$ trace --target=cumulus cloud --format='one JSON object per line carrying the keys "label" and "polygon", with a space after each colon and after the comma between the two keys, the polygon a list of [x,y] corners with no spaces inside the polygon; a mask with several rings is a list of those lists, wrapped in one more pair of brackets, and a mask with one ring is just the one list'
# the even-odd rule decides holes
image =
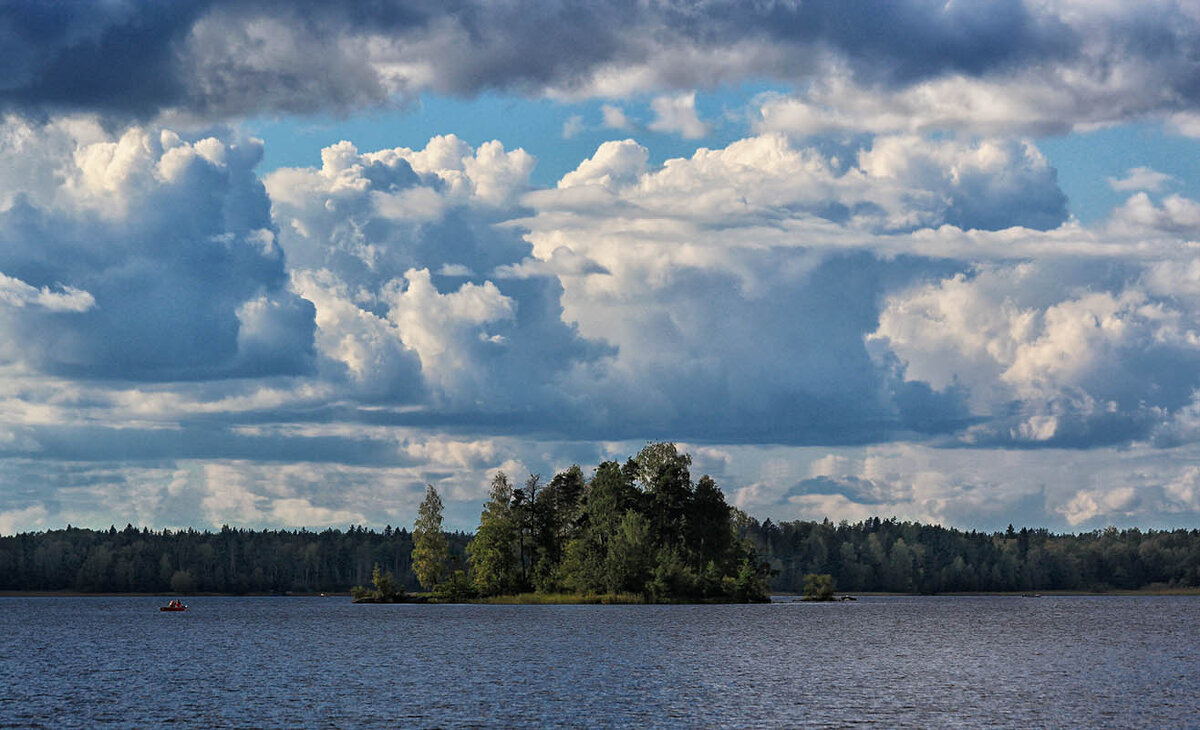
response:
{"label": "cumulus cloud", "polygon": [[[859,443],[907,431],[942,432],[960,427],[966,412],[959,392],[901,376],[900,362],[872,355],[862,338],[876,327],[880,296],[914,278],[961,269],[959,264],[875,254],[873,241],[931,227],[1052,226],[1065,216],[1052,171],[1030,143],[880,138],[867,147],[834,154],[794,145],[781,135],[764,135],[651,167],[648,150],[632,140],[607,142],[552,189],[523,194],[532,159],[492,143],[474,149],[455,137],[436,137],[422,150],[403,148],[362,153],[346,141],[323,150],[321,168],[279,170],[266,177],[281,246],[288,251],[292,290],[314,305],[321,373],[344,382],[358,397],[420,404],[443,418],[479,419],[469,413],[517,412],[512,428],[555,427],[586,437],[598,434],[756,438],[767,432],[789,442]],[[394,201],[428,199],[420,214]]]}
{"label": "cumulus cloud", "polygon": [[810,519],[857,520],[872,517],[889,517],[984,530],[1003,530],[1006,525],[1043,526],[1062,531],[1090,530],[1110,525],[1172,529],[1190,526],[1200,514],[1196,500],[1195,445],[1167,450],[1140,445],[1129,448],[1099,448],[1087,452],[1056,449],[1031,450],[962,448],[948,449],[899,442],[833,452],[824,449],[759,446],[730,447],[730,468],[716,476],[719,483],[739,485],[729,490],[731,501],[752,514],[774,520]]}
{"label": "cumulus cloud", "polygon": [[921,230],[954,224],[994,228],[1019,225],[1050,227],[1065,218],[1053,171],[1030,144],[882,138],[842,160],[813,148],[797,147],[780,135],[763,135],[650,168],[646,150],[632,140],[606,143],[550,190],[534,192],[523,199],[536,213],[518,222],[533,247],[531,260],[510,271],[556,271],[563,284],[563,314],[586,338],[607,341],[617,353],[600,368],[579,373],[571,385],[658,434],[681,428],[713,439],[735,433],[758,439],[762,428],[787,441],[876,439],[897,431],[951,429],[965,414],[954,387],[933,391],[924,381],[900,378],[901,363],[870,356],[863,338],[876,327],[880,297],[905,283],[962,265],[893,255],[925,237]]}
{"label": "cumulus cloud", "polygon": [[[509,151],[496,141],[474,148],[451,135],[432,138],[422,150],[400,148],[361,153],[347,141],[324,149],[320,168],[278,170],[266,178],[282,243],[288,251],[293,289],[316,305],[317,344],[326,365],[345,373],[358,396],[460,409],[489,411],[539,406],[563,397],[554,382],[567,370],[596,356],[597,347],[583,341],[561,320],[557,280],[545,276],[489,279],[495,272],[520,262],[530,250],[517,231],[498,225],[512,212],[515,199],[526,190],[534,159],[521,149]],[[420,211],[405,210],[396,200],[423,201]]]}
{"label": "cumulus cloud", "polygon": [[[579,234],[591,238],[597,230],[629,231],[629,218],[640,218],[643,234],[690,236],[713,230],[712,242],[721,248],[787,246],[807,245],[865,231],[877,234],[951,225],[961,229],[1054,228],[1066,220],[1065,197],[1057,185],[1055,172],[1031,143],[987,139],[972,143],[944,140],[935,142],[907,136],[878,137],[865,148],[844,150],[844,156],[792,144],[784,136],[771,134],[739,140],[722,149],[700,149],[690,158],[669,159],[660,170],[647,169],[648,151],[632,140],[603,143],[595,154],[561,179],[555,191],[537,191],[524,199],[540,213],[539,223],[590,229]],[[542,237],[536,231],[531,239],[537,252],[554,250],[561,236],[540,249]],[[662,253],[683,249],[659,248]]]}
{"label": "cumulus cloud", "polygon": [[479,377],[488,371],[487,360],[492,349],[506,347],[506,337],[489,326],[515,317],[515,302],[506,296],[490,281],[480,285],[465,283],[457,290],[442,295],[433,284],[429,270],[422,269],[405,272],[404,283],[393,281],[382,293],[389,306],[388,317],[395,325],[406,346],[417,353],[427,382],[436,386],[441,392],[475,402],[486,395],[486,387],[463,381]]}
{"label": "cumulus cloud", "polygon": [[886,303],[870,341],[901,359],[906,378],[930,384],[935,389],[962,388],[969,392],[973,410],[990,420],[966,433],[968,439],[1083,445],[1148,437],[1153,428],[1189,403],[1200,382],[1195,376],[1200,360],[1200,312],[1189,302],[1159,296],[1160,288],[1146,283],[1169,275],[1164,265],[1146,274],[1133,265],[1121,276],[1102,281],[1086,267],[1028,263],[984,268],[893,295]]}
{"label": "cumulus cloud", "polygon": [[253,140],[204,137],[189,141],[170,131],[133,127],[112,138],[89,123],[64,121],[38,128],[11,118],[0,137],[10,140],[6,152],[15,163],[16,175],[0,174],[0,240],[0,298],[8,305],[0,315],[9,358],[49,373],[156,380],[221,378],[246,373],[295,374],[312,368],[312,308],[286,291],[283,257],[270,216],[266,193],[252,170],[261,155],[261,144]]}
{"label": "cumulus cloud", "polygon": [[1200,234],[1200,203],[1179,195],[1168,195],[1159,206],[1144,192],[1138,192],[1111,213],[1108,227],[1112,233],[1129,237],[1158,238],[1166,237],[1176,241],[1180,235],[1193,239]]}

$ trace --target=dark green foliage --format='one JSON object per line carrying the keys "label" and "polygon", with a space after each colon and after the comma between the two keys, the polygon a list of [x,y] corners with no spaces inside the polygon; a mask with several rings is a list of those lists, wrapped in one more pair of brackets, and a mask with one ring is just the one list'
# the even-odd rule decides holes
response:
{"label": "dark green foliage", "polygon": [[[68,529],[0,537],[0,590],[42,591],[75,590],[89,592],[144,593],[184,592],[237,594],[347,592],[352,586],[369,584],[374,564],[393,574],[399,590],[419,590],[409,559],[412,548],[411,534],[405,530],[374,531],[355,526],[347,530],[303,531],[254,531],[225,527],[217,532],[136,529],[129,525],[123,530]],[[446,532],[451,560],[462,560],[470,535]],[[177,573],[186,573],[193,582],[173,584]]]}
{"label": "dark green foliage", "polygon": [[[536,475],[527,480],[525,489],[513,491],[506,509],[495,490],[482,515],[479,533],[469,548],[476,587],[484,597],[536,589],[544,593],[570,592],[578,595],[635,594],[648,601],[765,601],[768,569],[757,559],[752,545],[737,531],[746,518],[728,506],[718,486],[707,475],[694,485],[689,477],[690,458],[668,443],[653,443],[623,465],[611,460],[598,466],[591,480],[586,482],[578,465],[556,476],[541,490]],[[517,565],[513,579],[503,586],[495,580],[490,555],[502,564]],[[500,515],[508,515],[513,528],[497,529]]]}
{"label": "dark green foliage", "polygon": [[803,596],[805,601],[830,601],[834,600],[834,584],[833,577],[828,574],[813,574],[812,573],[804,575],[804,583]]}
{"label": "dark green foliage", "polygon": [[372,577],[372,582],[374,586],[377,597],[383,600],[392,600],[403,595],[403,590],[397,587],[394,575],[389,571],[383,571],[377,563],[373,568]]}
{"label": "dark green foliage", "polygon": [[485,504],[480,524],[475,536],[467,546],[467,553],[476,590],[483,595],[494,595],[518,592],[521,588],[517,562],[519,558],[518,535],[513,491],[505,474],[501,472],[493,478],[489,498]]}
{"label": "dark green foliage", "polygon": [[749,521],[744,529],[775,573],[770,585],[773,591],[800,593],[807,573],[831,573],[842,591],[884,591],[925,593],[1064,590],[1085,591],[1131,590],[1153,586],[1168,588],[1200,586],[1200,530],[1151,531],[1106,529],[1075,535],[1055,535],[1044,529],[1026,529],[987,533],[873,518],[856,524],[800,521],[780,523]]}
{"label": "dark green foliage", "polygon": [[529,560],[533,566],[527,582],[536,590],[545,593],[555,593],[561,591],[563,577],[561,569],[568,541],[576,534],[580,517],[581,503],[586,484],[582,469],[577,464],[558,474],[524,504],[530,513],[528,520],[532,530]]}
{"label": "dark green foliage", "polygon": [[172,576],[170,583],[171,590],[176,593],[192,593],[195,589],[195,581],[189,572],[181,570],[175,572]]}
{"label": "dark green foliage", "polygon": [[383,603],[392,603],[403,602],[407,599],[403,589],[398,587],[391,572],[382,570],[377,563],[372,569],[372,583],[375,589],[369,590],[361,586],[354,586],[351,590],[352,599],[356,602]]}
{"label": "dark green foliage", "polygon": [[462,602],[474,598],[477,594],[473,584],[465,571],[461,570],[454,570],[447,579],[439,583],[433,591],[433,595],[436,600],[444,602]]}
{"label": "dark green foliage", "polygon": [[[762,600],[769,590],[802,593],[806,574],[831,574],[841,591],[953,592],[1136,589],[1146,587],[1200,587],[1200,530],[1151,531],[1106,529],[1077,535],[1054,535],[1045,530],[1017,529],[986,533],[875,518],[858,523],[758,521],[726,503],[715,483],[705,477],[686,488],[680,476],[691,464],[667,445],[654,445],[633,460],[601,464],[589,481],[577,465],[557,475],[544,488],[527,482],[521,504],[528,514],[512,521],[513,489],[506,497],[511,528],[497,540],[508,582],[501,592],[526,591],[592,593],[635,592],[650,600]],[[0,537],[0,590],[138,593],[186,592],[239,594],[340,592],[371,583],[373,565],[393,574],[397,591],[420,590],[410,562],[413,536],[405,530],[256,531],[225,527],[217,532],[140,530],[128,525],[122,530],[67,529]],[[450,571],[434,593],[441,600],[462,600],[473,593],[471,578],[462,568],[470,535],[447,532]]]}

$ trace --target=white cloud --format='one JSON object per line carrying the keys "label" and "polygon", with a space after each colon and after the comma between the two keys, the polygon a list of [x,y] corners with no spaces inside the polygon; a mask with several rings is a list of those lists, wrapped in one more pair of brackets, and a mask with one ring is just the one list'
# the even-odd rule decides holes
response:
{"label": "white cloud", "polygon": [[[189,141],[172,131],[133,126],[111,135],[83,119],[62,119],[39,127],[8,117],[0,132],[17,161],[13,175],[0,174],[0,198],[9,202],[0,212],[0,298],[8,305],[0,317],[4,340],[22,361],[45,372],[100,377],[209,379],[254,371],[260,375],[303,372],[310,367],[312,324],[302,305],[284,290],[283,257],[269,219],[266,194],[253,171],[261,156],[261,144],[254,140],[206,136]],[[242,316],[259,312],[253,323]]]}
{"label": "white cloud", "polygon": [[709,126],[700,120],[695,109],[695,92],[676,96],[657,96],[651,102],[651,108],[656,116],[647,127],[651,130],[666,133],[678,134],[687,139],[697,139],[707,136],[709,132]]}
{"label": "white cloud", "polygon": [[623,110],[618,106],[610,104],[602,104],[601,109],[604,127],[611,129],[624,130],[628,130],[632,128],[633,124]]}
{"label": "white cloud", "polygon": [[577,114],[569,116],[563,124],[562,133],[562,139],[571,139],[579,135],[585,128],[582,116]]}
{"label": "white cloud", "polygon": [[1194,138],[1200,137],[1200,113],[1192,112],[1181,112],[1169,116],[1167,126],[1183,136]]}
{"label": "white cloud", "polygon": [[1146,238],[1167,236],[1178,249],[1178,236],[1193,238],[1200,236],[1200,203],[1178,195],[1167,196],[1160,205],[1156,205],[1145,192],[1139,192],[1132,196],[1122,205],[1112,211],[1108,228],[1111,233],[1122,236]]}
{"label": "white cloud", "polygon": [[292,285],[296,292],[316,306],[317,348],[326,358],[343,366],[353,381],[367,393],[405,399],[414,398],[419,377],[419,363],[414,354],[404,343],[394,325],[387,318],[361,308],[353,299],[348,286],[329,270],[305,271],[292,272]]}
{"label": "white cloud", "polygon": [[48,510],[42,505],[36,504],[22,509],[6,510],[0,510],[0,536],[14,535],[21,532],[31,532],[47,526]]}
{"label": "white cloud", "polygon": [[582,162],[575,170],[564,175],[558,183],[558,188],[562,189],[586,185],[598,185],[611,190],[634,182],[648,170],[648,150],[631,139],[620,141],[610,141],[603,143],[592,157]]}
{"label": "white cloud", "polygon": [[1175,180],[1174,176],[1156,171],[1147,167],[1135,167],[1128,170],[1123,178],[1108,177],[1107,180],[1111,188],[1116,191],[1143,191],[1158,192],[1167,184]]}
{"label": "white cloud", "polygon": [[1080,270],[1033,263],[981,269],[971,276],[960,275],[889,297],[870,340],[900,358],[907,379],[924,382],[938,389],[965,387],[976,412],[998,417],[1020,402],[1019,422],[1010,427],[1009,435],[1016,440],[1035,441],[1080,437],[1069,423],[1108,423],[1110,429],[1123,418],[1129,422],[1115,432],[1134,437],[1166,413],[1183,407],[1199,383],[1183,363],[1200,363],[1200,310],[1177,300],[1154,298],[1141,284],[1130,282],[1112,291],[1090,290],[1096,285]]}
{"label": "white cloud", "polygon": [[403,283],[396,281],[386,287],[383,296],[389,305],[388,318],[396,327],[404,344],[418,354],[426,382],[436,386],[453,401],[462,398],[471,403],[482,394],[490,349],[503,346],[503,338],[497,338],[488,326],[515,318],[515,303],[501,293],[491,281],[481,285],[465,282],[457,290],[443,295],[433,286],[429,272],[422,269],[406,271]]}
{"label": "white cloud", "polygon": [[[526,282],[477,280],[520,261],[529,249],[516,230],[498,226],[526,185],[535,160],[521,150],[507,151],[496,141],[473,148],[450,134],[432,138],[423,150],[400,148],[361,153],[346,141],[323,150],[321,169],[280,169],[266,178],[282,243],[288,252],[294,290],[316,304],[317,344],[327,363],[340,363],[350,377],[356,397],[392,397],[407,401],[488,409],[521,400],[526,408],[554,394],[553,374],[573,365],[568,358],[585,354],[586,348],[557,314],[557,296],[542,294],[558,284],[546,278]],[[432,199],[413,215],[407,203]],[[505,295],[505,286],[520,290],[518,298]]]}
{"label": "white cloud", "polygon": [[62,287],[60,291],[53,291],[48,287],[36,288],[24,282],[0,273],[0,304],[18,308],[28,306],[34,306],[57,312],[85,312],[95,306],[95,299],[90,293],[71,287]]}

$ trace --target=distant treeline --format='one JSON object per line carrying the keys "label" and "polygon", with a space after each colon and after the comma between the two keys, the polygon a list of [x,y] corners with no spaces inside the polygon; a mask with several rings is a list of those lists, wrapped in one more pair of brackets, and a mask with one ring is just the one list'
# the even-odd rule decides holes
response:
{"label": "distant treeline", "polygon": [[[0,590],[27,591],[74,590],[84,592],[207,592],[231,594],[297,592],[343,592],[371,581],[373,567],[380,564],[406,586],[417,587],[411,567],[412,535],[408,530],[388,527],[381,532],[353,526],[347,530],[303,531],[256,531],[224,527],[218,532],[187,530],[179,531],[138,529],[128,525],[123,529],[96,530],[72,528],[0,538]],[[446,532],[451,564],[465,563],[464,553],[470,534]]]}
{"label": "distant treeline", "polygon": [[[876,518],[853,524],[803,521],[777,523],[752,520],[745,527],[760,556],[775,571],[770,584],[773,591],[801,592],[805,573],[833,574],[838,591],[944,592],[1138,589],[1153,586],[1200,587],[1200,531],[1103,530],[1075,535],[1057,535],[1043,529],[985,533]],[[370,583],[374,564],[392,572],[409,591],[419,589],[410,561],[412,534],[405,529],[300,531],[256,531],[228,528],[215,532],[152,530],[127,527],[121,530],[67,529],[0,537],[0,590],[21,591],[270,593],[275,592],[341,592]],[[470,534],[446,533],[452,565],[466,566],[465,553]]]}
{"label": "distant treeline", "polygon": [[414,529],[294,531],[257,531],[224,527],[220,531],[72,528],[0,537],[0,591],[280,593],[342,592],[371,583],[377,565],[404,591],[435,588],[451,597],[499,595],[533,590],[541,592],[643,594],[647,600],[710,599],[748,600],[761,595],[768,573],[772,592],[802,592],[806,575],[832,574],[838,592],[880,591],[920,593],[1069,590],[1085,591],[1200,586],[1200,530],[1151,531],[1106,529],[1075,535],[1026,529],[987,533],[875,518],[856,523],[758,521],[727,505],[719,489],[707,476],[693,484],[686,471],[691,459],[668,444],[652,444],[624,465],[606,461],[587,480],[577,465],[555,476],[544,488],[533,475],[523,489],[513,489],[501,473],[495,479],[476,534],[441,531],[441,501],[431,486]]}
{"label": "distant treeline", "polygon": [[800,592],[806,574],[832,574],[839,591],[869,591],[925,593],[1066,590],[1088,591],[1129,590],[1151,587],[1200,587],[1200,530],[1150,531],[1110,528],[1074,535],[1053,534],[1044,529],[1015,529],[1010,525],[1005,532],[986,533],[875,518],[854,524],[823,522],[754,522],[748,531],[760,554],[775,572],[771,585],[774,591]]}

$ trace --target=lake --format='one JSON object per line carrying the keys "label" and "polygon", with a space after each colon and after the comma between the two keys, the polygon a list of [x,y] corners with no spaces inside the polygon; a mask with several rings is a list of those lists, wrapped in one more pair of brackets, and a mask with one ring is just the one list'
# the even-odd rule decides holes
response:
{"label": "lake", "polygon": [[967,727],[1007,726],[1195,727],[1200,707],[1200,597],[868,597],[852,603],[695,606],[575,606],[353,605],[345,598],[194,597],[186,613],[159,613],[166,599],[121,597],[0,598],[0,726],[90,727],[98,724],[287,727],[563,726],[738,727],[850,726]]}

